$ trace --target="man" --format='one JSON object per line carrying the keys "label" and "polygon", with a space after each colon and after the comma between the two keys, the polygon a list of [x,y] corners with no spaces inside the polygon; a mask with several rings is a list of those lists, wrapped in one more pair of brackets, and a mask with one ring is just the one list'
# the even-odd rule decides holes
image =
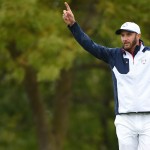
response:
{"label": "man", "polygon": [[115,109],[116,116],[115,121],[116,131],[118,139],[119,145],[119,150],[150,150],[150,48],[145,46],[140,38],[141,38],[141,33],[140,29],[138,25],[132,22],[127,22],[122,25],[115,33],[120,35],[123,46],[122,48],[108,48],[104,46],[97,44],[90,39],[89,36],[84,33],[76,21],[74,16],[68,4],[65,1],[66,8],[63,12],[63,17],[64,21],[68,26],[74,37],[81,46],[86,50],[97,58],[102,60],[107,63],[110,67],[112,71],[113,81],[114,87]]}

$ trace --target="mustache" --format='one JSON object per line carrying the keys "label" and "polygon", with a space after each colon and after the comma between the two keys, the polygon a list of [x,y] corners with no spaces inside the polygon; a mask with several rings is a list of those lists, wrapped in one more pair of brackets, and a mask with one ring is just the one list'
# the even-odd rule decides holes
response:
{"label": "mustache", "polygon": [[129,44],[131,42],[125,42],[122,44]]}

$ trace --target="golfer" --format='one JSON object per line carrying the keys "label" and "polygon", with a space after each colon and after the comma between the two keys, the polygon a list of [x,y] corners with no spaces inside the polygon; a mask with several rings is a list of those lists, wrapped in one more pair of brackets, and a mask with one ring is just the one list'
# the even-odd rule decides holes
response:
{"label": "golfer", "polygon": [[68,26],[74,37],[79,44],[87,51],[93,55],[97,58],[107,63],[112,71],[113,84],[114,88],[115,112],[116,116],[115,121],[116,131],[118,139],[119,146],[119,150],[150,150],[150,48],[144,45],[143,41],[141,39],[141,34],[140,27],[136,23],[132,22],[125,22],[119,29],[114,32],[120,36],[122,44],[122,48],[109,48],[96,43],[90,39],[90,37],[86,34],[83,31],[79,25],[76,21],[74,15],[71,10],[68,4],[65,1],[66,10],[63,10],[63,17],[64,21]]}

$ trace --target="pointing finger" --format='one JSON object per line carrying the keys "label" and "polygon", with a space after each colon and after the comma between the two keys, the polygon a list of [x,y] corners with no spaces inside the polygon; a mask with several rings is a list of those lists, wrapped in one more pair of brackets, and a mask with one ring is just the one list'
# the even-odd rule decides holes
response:
{"label": "pointing finger", "polygon": [[66,1],[65,4],[65,5],[67,9],[67,11],[70,11],[71,10],[70,7]]}

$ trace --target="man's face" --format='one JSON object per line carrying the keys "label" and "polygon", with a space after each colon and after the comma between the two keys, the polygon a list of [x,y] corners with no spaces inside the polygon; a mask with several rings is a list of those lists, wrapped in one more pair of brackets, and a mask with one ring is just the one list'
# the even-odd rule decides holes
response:
{"label": "man's face", "polygon": [[131,52],[133,51],[136,45],[139,45],[139,35],[137,33],[125,31],[122,31],[121,34],[121,40],[123,44],[123,48],[128,51]]}

